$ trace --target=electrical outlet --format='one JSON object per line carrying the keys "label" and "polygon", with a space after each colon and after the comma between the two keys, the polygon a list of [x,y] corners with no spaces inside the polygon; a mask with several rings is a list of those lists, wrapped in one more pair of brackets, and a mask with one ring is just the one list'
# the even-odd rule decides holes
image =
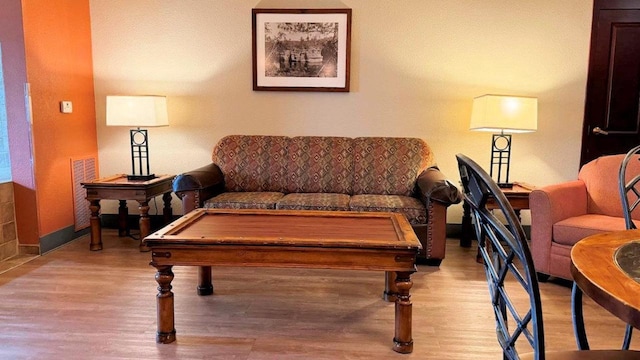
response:
{"label": "electrical outlet", "polygon": [[60,104],[60,111],[63,113],[72,113],[73,110],[71,101],[61,101]]}

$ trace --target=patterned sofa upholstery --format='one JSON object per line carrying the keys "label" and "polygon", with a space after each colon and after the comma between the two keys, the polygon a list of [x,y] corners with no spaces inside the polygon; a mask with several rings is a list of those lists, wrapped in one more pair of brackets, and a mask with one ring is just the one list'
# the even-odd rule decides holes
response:
{"label": "patterned sofa upholstery", "polygon": [[445,255],[446,221],[446,207],[461,201],[461,196],[456,186],[450,183],[437,168],[431,150],[423,140],[415,138],[363,137],[358,138],[301,136],[297,137],[232,135],[220,140],[214,149],[211,164],[176,176],[172,189],[182,201],[185,213],[199,207],[344,211],[387,211],[404,213],[424,247],[418,261],[438,265]]}

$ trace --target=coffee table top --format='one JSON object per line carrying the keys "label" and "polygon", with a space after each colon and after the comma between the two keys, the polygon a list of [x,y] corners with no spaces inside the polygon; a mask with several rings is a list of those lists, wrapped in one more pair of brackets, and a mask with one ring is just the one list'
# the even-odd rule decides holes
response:
{"label": "coffee table top", "polygon": [[409,223],[402,214],[377,212],[309,211],[277,210],[196,209],[160,230],[145,238],[144,242],[150,247],[158,246],[201,245],[242,245],[353,248],[384,249],[406,249],[418,251],[421,245]]}

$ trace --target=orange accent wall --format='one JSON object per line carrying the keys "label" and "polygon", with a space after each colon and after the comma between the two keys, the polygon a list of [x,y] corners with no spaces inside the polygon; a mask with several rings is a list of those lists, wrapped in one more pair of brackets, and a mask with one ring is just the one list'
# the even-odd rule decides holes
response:
{"label": "orange accent wall", "polygon": [[[38,219],[39,238],[59,230],[74,224],[70,158],[97,156],[97,140],[91,40],[90,9],[89,0],[58,0],[54,1],[22,0],[27,77],[31,89],[34,166]],[[59,103],[63,100],[71,100],[74,108],[71,114],[60,113]]]}

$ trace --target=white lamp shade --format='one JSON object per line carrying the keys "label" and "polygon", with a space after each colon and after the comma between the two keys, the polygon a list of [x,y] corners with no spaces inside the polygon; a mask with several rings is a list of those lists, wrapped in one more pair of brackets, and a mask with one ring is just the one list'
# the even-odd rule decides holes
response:
{"label": "white lamp shade", "polygon": [[107,96],[106,101],[106,126],[113,126],[146,127],[168,126],[168,118],[166,102],[166,97],[162,96]]}
{"label": "white lamp shade", "polygon": [[470,127],[471,130],[499,132],[501,131],[515,133],[520,133],[533,132],[537,130],[537,98],[529,97],[521,97],[498,95],[484,95],[479,97],[474,98],[472,112]]}

